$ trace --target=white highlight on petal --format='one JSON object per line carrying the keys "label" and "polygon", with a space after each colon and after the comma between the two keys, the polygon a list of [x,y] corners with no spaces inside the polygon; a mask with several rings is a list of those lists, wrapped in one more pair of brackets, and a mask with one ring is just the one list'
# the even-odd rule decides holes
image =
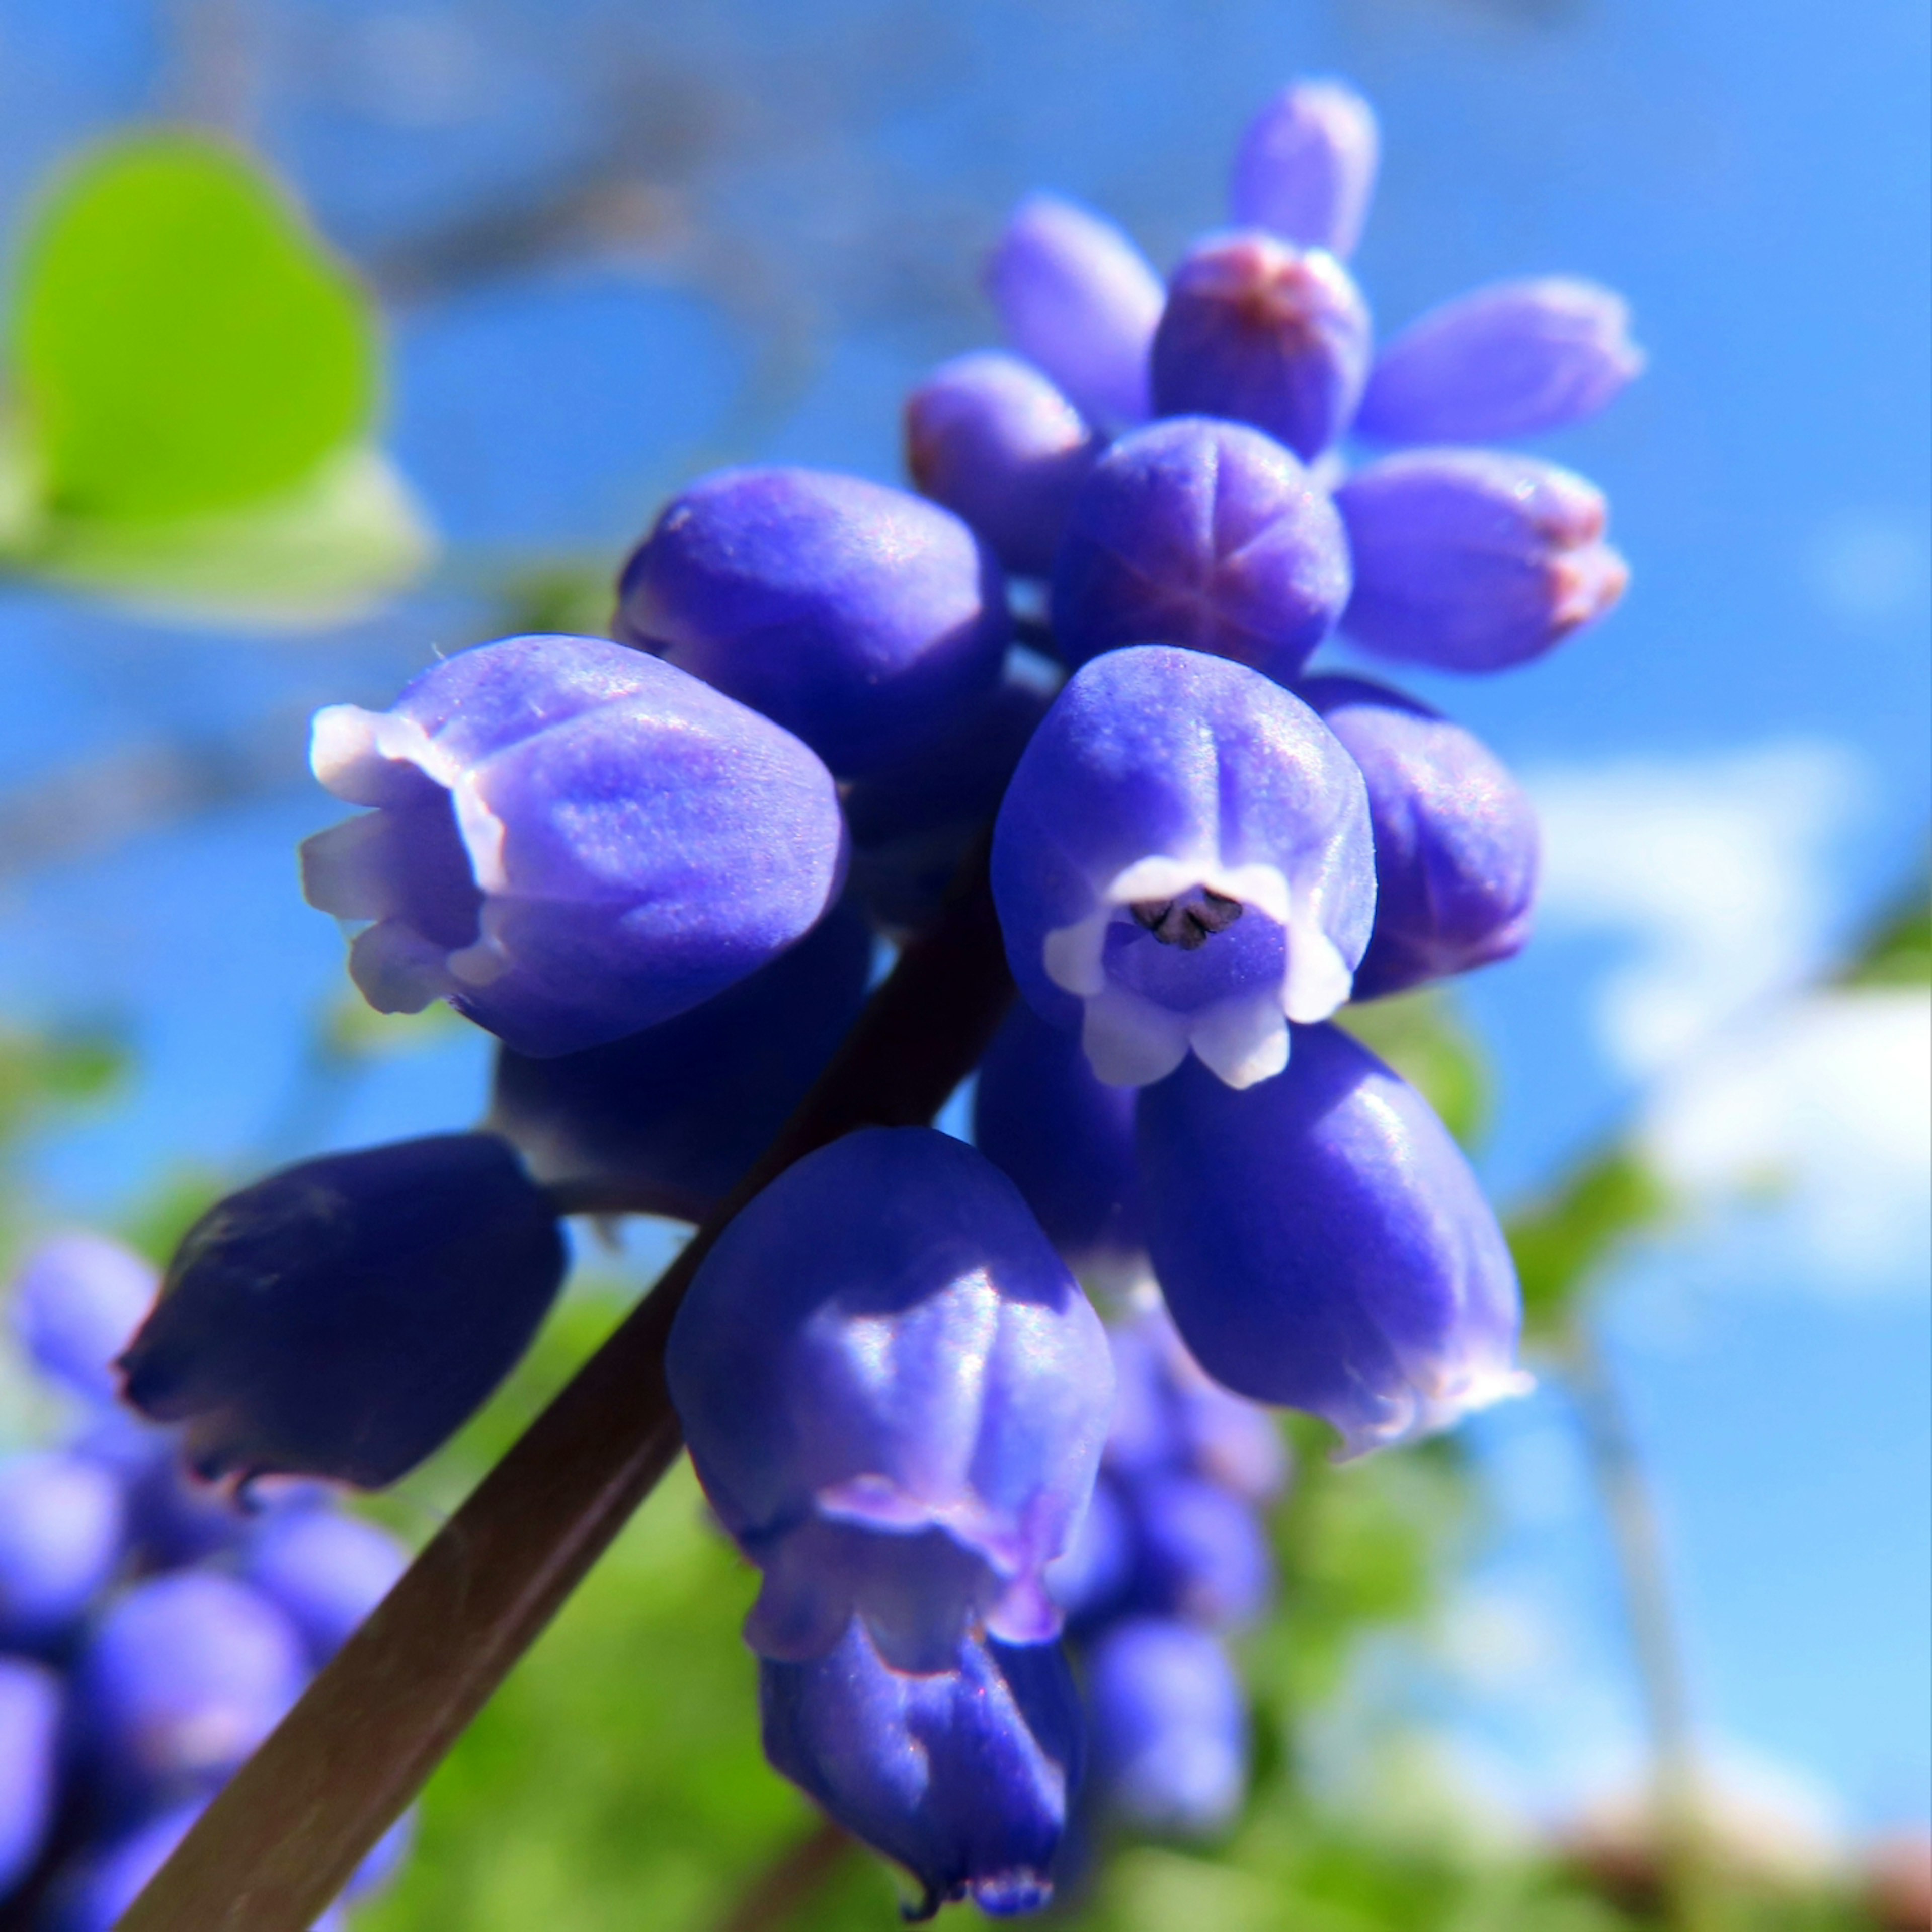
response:
{"label": "white highlight on petal", "polygon": [[[1166,1077],[1192,1048],[1211,1070],[1231,1088],[1244,1088],[1283,1071],[1289,1055],[1288,1021],[1305,1024],[1324,1019],[1347,999],[1353,979],[1349,968],[1321,926],[1318,896],[1292,907],[1287,880],[1279,867],[1255,862],[1229,866],[1202,853],[1188,856],[1150,854],[1128,866],[1100,889],[1094,908],[1080,920],[1047,934],[1041,962],[1052,983],[1085,1002],[1082,1043],[1096,1076],[1107,1085],[1141,1086]],[[1286,973],[1280,986],[1229,997],[1190,1013],[1174,1012],[1110,981],[1105,968],[1106,934],[1123,907],[1178,898],[1198,888],[1237,900],[1281,926],[1287,937]]]}
{"label": "white highlight on petal", "polygon": [[349,802],[375,806],[400,805],[419,800],[424,796],[424,780],[446,788],[457,776],[454,764],[415,721],[392,712],[374,712],[348,704],[326,707],[316,713],[311,726],[310,764],[323,788]]}

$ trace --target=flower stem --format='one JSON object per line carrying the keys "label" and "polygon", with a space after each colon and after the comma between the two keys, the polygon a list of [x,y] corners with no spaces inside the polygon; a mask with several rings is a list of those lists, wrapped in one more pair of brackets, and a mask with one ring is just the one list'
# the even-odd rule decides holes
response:
{"label": "flower stem", "polygon": [[[910,943],[835,1058],[775,1142],[722,1209],[697,1231],[656,1286],[483,1480],[273,1733],[218,1796],[120,1923],[118,1932],[307,1932],[676,1458],[682,1437],[665,1384],[662,1353],[677,1306],[699,1264],[734,1213],[796,1159],[857,1126],[926,1124],[982,1054],[1012,993],[981,847],[934,926]],[[572,1204],[622,1211],[618,1200]]]}

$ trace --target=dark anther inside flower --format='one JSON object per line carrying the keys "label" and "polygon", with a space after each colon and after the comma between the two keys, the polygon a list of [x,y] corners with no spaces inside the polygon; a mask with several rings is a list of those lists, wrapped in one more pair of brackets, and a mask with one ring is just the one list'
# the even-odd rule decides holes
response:
{"label": "dark anther inside flower", "polygon": [[1215,934],[1222,932],[1239,920],[1246,908],[1240,900],[1203,886],[1174,898],[1132,902],[1127,908],[1134,922],[1163,945],[1177,946],[1184,951],[1196,951]]}

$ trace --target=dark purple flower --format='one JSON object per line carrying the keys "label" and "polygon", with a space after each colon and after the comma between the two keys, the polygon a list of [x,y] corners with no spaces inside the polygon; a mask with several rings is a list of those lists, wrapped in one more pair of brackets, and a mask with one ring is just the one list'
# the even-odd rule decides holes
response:
{"label": "dark purple flower", "polygon": [[999,562],[962,520],[940,504],[854,476],[796,467],[726,469],[705,478],[670,502],[620,576],[617,634],[794,731],[844,778],[896,763],[940,734],[954,708],[982,697],[996,683],[1012,628]]}
{"label": "dark purple flower", "polygon": [[816,756],[783,729],[667,664],[614,644],[571,638],[528,636],[464,652],[422,674],[386,712],[337,705],[317,714],[311,758],[318,778],[336,796],[379,808],[312,838],[303,846],[304,887],[312,904],[347,919],[374,921],[353,943],[350,970],[371,1004],[382,1011],[418,1011],[438,996],[520,1051],[540,1054],[572,1051],[634,1032],[694,1006],[763,964],[807,932],[836,897],[843,875],[844,836],[832,780]]}
{"label": "dark purple flower", "polygon": [[158,1274],[148,1262],[121,1244],[89,1232],[56,1236],[34,1250],[20,1270],[12,1287],[10,1318],[15,1334],[38,1370],[76,1394],[97,1403],[112,1403],[118,1391],[112,1366],[152,1305],[158,1288]]}
{"label": "dark purple flower", "polygon": [[79,1658],[74,1682],[76,1734],[88,1765],[116,1810],[207,1792],[230,1775],[266,1736],[304,1688],[308,1660],[296,1629],[268,1598],[240,1581],[208,1571],[182,1571],[152,1579],[134,1587],[107,1609]]}
{"label": "dark purple flower", "polygon": [[1514,1364],[1521,1311],[1514,1270],[1500,1228],[1462,1154],[1422,1097],[1348,1036],[1330,1026],[1298,1029],[1287,1074],[1237,1092],[1190,1064],[1140,1098],[1139,1142],[1152,1260],[1170,1311],[1190,1351],[1210,1375],[1241,1394],[1312,1412],[1333,1424],[1352,1454],[1426,1433],[1528,1384]]}
{"label": "dark purple flower", "polygon": [[1226,1652],[1214,1636],[1188,1624],[1165,1618],[1139,1617],[1117,1624],[1096,1640],[1088,1655],[1086,1677],[1094,1785],[1102,1804],[1125,1822],[1144,1830],[1187,1836],[1212,1835],[1232,1823],[1246,1793],[1249,1725],[1243,1691]]}
{"label": "dark purple flower", "polygon": [[1342,259],[1354,251],[1366,220],[1379,160],[1379,140],[1376,118],[1366,100],[1346,83],[1332,80],[1298,80],[1281,90],[1250,124],[1238,145],[1231,182],[1231,218],[1239,227],[1266,230],[1303,248],[1322,248]]}
{"label": "dark purple flower", "polygon": [[835,1052],[862,1007],[872,955],[872,937],[862,915],[844,900],[798,945],[704,1005],[628,1038],[571,1054],[538,1059],[500,1049],[489,1125],[518,1146],[535,1174],[546,1183],[607,1180],[662,1214],[700,1222],[722,1201],[770,1143]]}
{"label": "dark purple flower", "polygon": [[1337,490],[1335,499],[1348,529],[1354,562],[1354,591],[1341,622],[1350,638],[1379,656],[1466,672],[1501,670],[1538,656],[1610,609],[1621,597],[1629,574],[1622,558],[1603,540],[1607,513],[1602,494],[1575,474],[1529,458],[1477,450],[1427,449],[1390,457],[1354,473]]}
{"label": "dark purple flower", "polygon": [[1158,276],[1136,246],[1116,225],[1065,197],[1036,193],[1017,207],[986,266],[985,283],[1014,347],[1046,373],[1089,420],[1110,430],[1144,420],[1148,414],[1148,349],[1162,309],[1163,293]]}
{"label": "dark purple flower", "polygon": [[1373,828],[1378,888],[1374,932],[1354,979],[1353,998],[1372,999],[1514,956],[1529,938],[1538,869],[1538,828],[1528,800],[1500,761],[1468,731],[1403,695],[1364,680],[1330,676],[1310,680],[1297,688],[1347,748],[1364,773]]}
{"label": "dark purple flower", "polygon": [[1222,1079],[1240,1086],[1266,1079],[1286,1064],[1289,1023],[1323,1018],[1345,1000],[1372,918],[1373,866],[1366,796],[1355,764],[1310,710],[1259,674],[1215,656],[1164,646],[1108,652],[1082,668],[1061,693],[1022,758],[995,825],[992,877],[1009,959],[1023,994],[1050,1024],[1078,1028],[1094,1072],[1109,1084],[1137,1086],[1164,1077],[1192,1050]]}
{"label": "dark purple flower", "polygon": [[1384,345],[1375,364],[1354,427],[1363,435],[1394,442],[1457,444],[1513,439],[1563,427],[1603,409],[1642,370],[1646,359],[1629,338],[1629,307],[1612,290],[1578,278],[1549,277],[1493,284],[1456,298],[1430,311]]}
{"label": "dark purple flower", "polygon": [[385,1597],[408,1564],[408,1553],[395,1539],[376,1526],[324,1508],[284,1511],[263,1522],[250,1538],[240,1565],[243,1576],[283,1611],[302,1636],[312,1666],[320,1669]]}
{"label": "dark purple flower", "polygon": [[154,1420],[184,1424],[188,1459],[203,1474],[310,1474],[374,1488],[395,1480],[445,1442],[484,1400],[524,1352],[562,1282],[567,1258],[555,1211],[505,1140],[489,1133],[434,1137],[298,1163],[227,1198],[190,1228],[170,1265],[160,1300],[123,1359],[128,1399]]}
{"label": "dark purple flower", "polygon": [[700,1480],[726,1528],[764,1572],[764,1590],[746,1624],[747,1641],[764,1657],[799,1663],[824,1655],[857,1613],[887,1659],[902,1670],[944,1670],[969,1629],[1018,1643],[1042,1641],[1058,1629],[1041,1574],[1066,1543],[1094,1481],[1112,1397],[1111,1367],[1102,1325],[1007,1179],[973,1149],[929,1129],[867,1130],[848,1135],[791,1167],[733,1220],[699,1270],[670,1337],[666,1372]]}
{"label": "dark purple flower", "polygon": [[1250,230],[1213,236],[1197,244],[1175,271],[1150,354],[1154,402],[1156,414],[1216,416],[1255,425],[1311,464],[1336,441],[1351,422],[1369,372],[1372,332],[1367,308],[1347,270],[1325,250],[1301,250],[1268,233]]}
{"label": "dark purple flower", "polygon": [[1091,1070],[1076,1032],[1048,1024],[1023,1003],[1016,1004],[980,1064],[975,1094],[973,1130],[975,1144],[1014,1181],[1046,1234],[1071,1267],[1112,1272],[1135,1264],[1143,1246],[1134,1150],[1134,1089],[1104,1084]]}
{"label": "dark purple flower", "polygon": [[963,518],[992,548],[1008,571],[1034,577],[1048,572],[1074,495],[1102,447],[1102,440],[1040,370],[1013,356],[994,350],[962,355],[941,366],[907,399],[905,422],[908,470],[920,490]]}
{"label": "dark purple flower", "polygon": [[118,1568],[125,1549],[126,1510],[122,1483],[114,1470],[86,1456],[59,1452],[38,1452],[16,1456],[0,1463],[0,1648],[39,1651],[57,1644],[78,1624],[94,1596]]}
{"label": "dark purple flower", "polygon": [[1274,439],[1240,424],[1190,415],[1154,424],[1124,437],[1102,458],[1079,491],[1054,568],[1051,608],[1057,644],[1072,664],[1122,645],[1160,643],[1208,651],[1259,668],[1282,682],[1291,679],[1334,626],[1348,598],[1350,578],[1346,536],[1331,502],[1293,454]]}
{"label": "dark purple flower", "polygon": [[1078,1701],[1059,1647],[965,1641],[945,1671],[914,1676],[892,1669],[874,1648],[862,1622],[856,1618],[830,1653],[808,1663],[762,1662],[760,1678],[764,1748],[771,1762],[854,1834],[909,1869],[923,1887],[924,1900],[908,1917],[929,1918],[941,1904],[970,1898],[983,1912],[1000,1917],[1039,1910],[1052,1899],[1051,1870],[1080,1768]]}

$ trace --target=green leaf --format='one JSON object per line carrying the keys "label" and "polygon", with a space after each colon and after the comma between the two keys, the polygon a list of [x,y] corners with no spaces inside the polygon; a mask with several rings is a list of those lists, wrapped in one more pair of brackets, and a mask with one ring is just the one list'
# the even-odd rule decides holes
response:
{"label": "green leaf", "polygon": [[88,160],[57,190],[29,239],[22,264],[12,344],[13,374],[45,508],[56,518],[92,521],[189,518],[258,504],[291,490],[332,453],[367,436],[379,388],[376,332],[368,299],[272,182],[238,152],[200,135],[164,132],[114,142]]}
{"label": "green leaf", "polygon": [[1448,995],[1438,988],[1344,1007],[1336,1016],[1336,1022],[1424,1094],[1460,1142],[1468,1147],[1479,1139],[1486,1124],[1490,1110],[1490,1078],[1480,1048],[1462,1022]]}
{"label": "green leaf", "polygon": [[192,622],[242,626],[250,629],[290,630],[348,622],[393,595],[423,570],[433,552],[433,540],[423,515],[397,472],[377,451],[360,447],[337,453],[291,491],[249,508],[189,519],[118,523],[62,518],[44,526],[28,566],[42,579],[127,605],[143,615]]}
{"label": "green leaf", "polygon": [[1619,1143],[1598,1153],[1575,1167],[1544,1196],[1508,1219],[1507,1230],[1521,1281],[1526,1321],[1532,1326],[1546,1328],[1560,1319],[1579,1290],[1610,1264],[1629,1240],[1660,1224],[1672,1212],[1673,1198],[1662,1180],[1631,1150]]}
{"label": "green leaf", "polygon": [[1922,986],[1932,982],[1932,882],[1922,875],[1870,932],[1851,963],[1839,976],[1839,984],[1856,986]]}
{"label": "green leaf", "polygon": [[122,1043],[106,1035],[52,1036],[0,1031],[0,1145],[11,1142],[33,1126],[42,1114],[56,1108],[86,1102],[101,1096],[124,1072],[128,1057]]}

